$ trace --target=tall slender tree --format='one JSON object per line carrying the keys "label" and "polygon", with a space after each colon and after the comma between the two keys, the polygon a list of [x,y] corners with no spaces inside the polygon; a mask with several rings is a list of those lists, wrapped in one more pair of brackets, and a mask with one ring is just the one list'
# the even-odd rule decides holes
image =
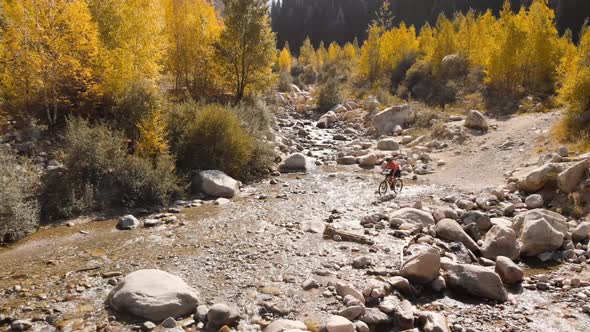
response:
{"label": "tall slender tree", "polygon": [[263,90],[268,88],[273,78],[272,69],[275,56],[275,37],[271,29],[267,2],[263,0],[224,0],[224,9],[225,27],[216,48],[216,52],[223,68],[223,73],[233,90],[236,102],[241,100],[246,94]]}

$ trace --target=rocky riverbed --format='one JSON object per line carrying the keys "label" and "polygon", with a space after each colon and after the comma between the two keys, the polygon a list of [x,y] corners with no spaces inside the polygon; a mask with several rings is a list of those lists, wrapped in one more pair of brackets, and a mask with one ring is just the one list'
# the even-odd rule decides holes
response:
{"label": "rocky riverbed", "polygon": [[[0,330],[71,331],[110,331],[155,330],[159,331],[234,330],[278,332],[300,330],[337,332],[396,331],[585,331],[590,324],[590,270],[587,266],[589,230],[585,230],[582,221],[545,212],[545,203],[518,189],[519,180],[504,182],[477,192],[465,192],[443,180],[431,181],[446,164],[439,156],[471,133],[457,132],[446,141],[433,144],[431,139],[404,135],[380,137],[368,132],[363,124],[338,120],[355,114],[355,104],[334,110],[335,119],[318,118],[306,113],[304,106],[287,100],[306,101],[306,92],[293,96],[284,96],[286,106],[279,113],[275,131],[278,148],[286,155],[300,154],[282,166],[285,173],[274,172],[271,177],[244,187],[232,199],[196,197],[156,213],[134,211],[131,230],[117,230],[120,219],[83,218],[42,230],[14,246],[0,249]],[[385,156],[393,155],[403,163],[405,187],[401,193],[380,196],[375,192],[383,177],[378,166]],[[160,308],[151,302],[169,300],[164,294],[183,301]],[[525,185],[538,180],[523,168]],[[176,277],[158,276],[149,270],[165,271]],[[150,298],[146,311],[137,312],[147,304],[134,298]],[[125,277],[140,270],[139,278]],[[376,100],[369,100],[366,107],[374,107]],[[381,116],[391,122],[396,116]]]}

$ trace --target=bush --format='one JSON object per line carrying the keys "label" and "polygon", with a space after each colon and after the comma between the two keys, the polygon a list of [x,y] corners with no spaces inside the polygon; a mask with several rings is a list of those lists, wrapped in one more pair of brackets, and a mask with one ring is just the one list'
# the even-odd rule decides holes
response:
{"label": "bush", "polygon": [[234,110],[242,125],[249,135],[256,137],[268,136],[270,133],[270,127],[273,121],[273,117],[271,111],[266,103],[260,99],[247,99],[239,103],[234,109]]}
{"label": "bush", "polygon": [[279,83],[278,88],[280,92],[290,92],[292,89],[291,84],[293,84],[293,79],[290,73],[283,71],[281,71],[279,75]]}
{"label": "bush", "polygon": [[318,99],[318,107],[320,111],[327,111],[331,109],[338,104],[342,103],[342,98],[339,91],[340,87],[336,80],[332,79],[328,79],[327,82],[320,87]]}
{"label": "bush", "polygon": [[38,225],[39,213],[39,205],[37,200],[39,177],[39,173],[34,167],[30,161],[24,158],[20,159],[9,149],[0,146],[0,243],[4,243],[13,242],[27,235],[35,230]]}
{"label": "bush", "polygon": [[406,55],[390,73],[390,78],[391,90],[394,94],[397,93],[399,85],[406,79],[406,75],[409,69],[416,63],[417,59],[417,55],[415,53],[411,53]]}
{"label": "bush", "polygon": [[137,156],[128,154],[128,142],[121,133],[104,125],[91,126],[84,120],[71,118],[68,122],[63,145],[63,168],[48,173],[43,179],[44,187],[42,198],[42,216],[44,220],[49,221],[72,217],[82,213],[90,212],[99,209],[117,209],[125,207],[146,207],[167,203],[183,191],[175,174],[174,161],[168,154],[161,155],[157,161],[143,159]]}
{"label": "bush", "polygon": [[398,90],[398,94],[403,98],[414,99],[422,101],[430,105],[440,106],[444,106],[455,101],[458,90],[455,82],[444,78],[435,77],[432,73],[432,67],[427,61],[418,61],[407,71],[405,79],[401,86]]}
{"label": "bush", "polygon": [[178,163],[181,169],[187,172],[198,170],[212,169],[221,170],[234,177],[239,177],[252,157],[253,149],[253,139],[241,126],[239,118],[230,109],[217,105],[207,105],[198,110],[197,116],[187,124],[175,150],[177,153]]}
{"label": "bush", "polygon": [[162,99],[159,88],[147,80],[140,80],[129,85],[120,95],[116,96],[114,102],[115,104],[111,111],[111,115],[117,129],[123,130],[127,137],[136,138],[139,136],[137,125],[139,122],[150,114],[160,109],[162,105]]}

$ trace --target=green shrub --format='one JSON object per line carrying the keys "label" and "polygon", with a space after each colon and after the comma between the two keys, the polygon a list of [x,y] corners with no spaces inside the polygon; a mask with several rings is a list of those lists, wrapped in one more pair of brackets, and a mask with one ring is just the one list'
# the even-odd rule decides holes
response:
{"label": "green shrub", "polygon": [[318,107],[320,111],[327,111],[331,109],[338,104],[342,103],[342,98],[340,92],[340,86],[335,79],[328,79],[327,82],[320,87],[318,99]]}
{"label": "green shrub", "polygon": [[221,170],[234,177],[239,177],[252,157],[253,149],[253,139],[241,126],[240,121],[235,112],[222,106],[216,105],[206,105],[199,109],[195,118],[187,124],[182,135],[175,148],[180,168],[186,172],[197,170],[214,169]]}
{"label": "green shrub", "polygon": [[162,99],[159,88],[151,82],[146,80],[140,80],[131,84],[119,95],[114,97],[114,105],[111,111],[111,116],[116,127],[124,132],[127,137],[137,138],[139,133],[136,125],[144,118],[155,111],[162,108]]}
{"label": "green shrub", "polygon": [[242,125],[249,135],[256,137],[268,136],[270,131],[270,126],[272,125],[273,119],[272,113],[267,104],[263,100],[256,98],[258,99],[250,99],[244,100],[237,105],[234,110]]}
{"label": "green shrub", "polygon": [[35,230],[38,225],[39,213],[39,205],[37,200],[39,177],[39,173],[28,159],[22,158],[17,158],[13,152],[7,148],[0,146],[0,243],[13,242],[27,235]]}
{"label": "green shrub", "polygon": [[279,75],[279,83],[278,87],[279,91],[284,92],[290,92],[292,88],[291,85],[293,83],[293,79],[290,73],[288,72],[281,71]]}
{"label": "green shrub", "polygon": [[175,174],[174,161],[168,154],[164,154],[154,163],[128,153],[128,142],[121,133],[104,125],[91,126],[85,120],[71,118],[68,122],[63,145],[63,168],[48,173],[43,179],[44,187],[41,198],[43,220],[50,221],[71,217],[99,209],[117,209],[125,207],[146,207],[167,203],[183,191]]}

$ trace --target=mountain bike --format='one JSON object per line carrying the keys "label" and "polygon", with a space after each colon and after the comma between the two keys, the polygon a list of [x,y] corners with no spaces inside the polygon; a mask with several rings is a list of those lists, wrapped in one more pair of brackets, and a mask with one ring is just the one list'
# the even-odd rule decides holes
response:
{"label": "mountain bike", "polygon": [[395,193],[401,193],[404,187],[403,180],[399,177],[395,177],[389,174],[389,172],[385,174],[382,175],[385,175],[385,179],[379,184],[378,192],[380,196],[382,196],[386,194],[388,190],[392,190]]}

